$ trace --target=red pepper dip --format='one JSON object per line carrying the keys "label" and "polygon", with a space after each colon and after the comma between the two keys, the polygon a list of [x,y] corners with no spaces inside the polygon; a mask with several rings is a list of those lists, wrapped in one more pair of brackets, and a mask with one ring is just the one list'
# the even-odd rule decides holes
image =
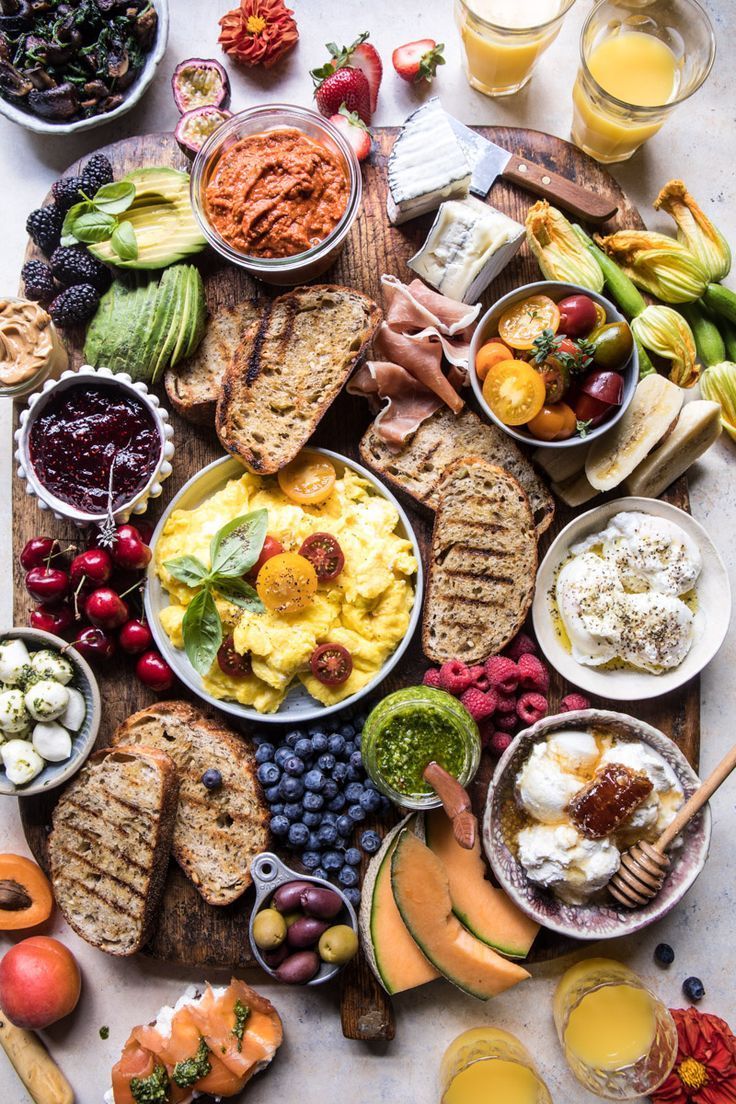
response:
{"label": "red pepper dip", "polygon": [[307,251],[329,236],[343,217],[348,204],[350,188],[347,175],[338,155],[295,128],[279,128],[245,137],[223,151],[206,190],[207,211],[213,227],[232,248],[249,256],[265,258],[290,257]]}

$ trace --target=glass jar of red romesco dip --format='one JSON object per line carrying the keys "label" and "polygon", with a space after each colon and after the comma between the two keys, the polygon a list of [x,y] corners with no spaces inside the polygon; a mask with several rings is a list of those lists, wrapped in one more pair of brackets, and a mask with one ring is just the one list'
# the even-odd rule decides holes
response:
{"label": "glass jar of red romesco dip", "polygon": [[207,240],[222,257],[268,283],[290,285],[306,282],[321,274],[337,259],[359,210],[362,193],[361,171],[353,150],[337,128],[316,112],[295,106],[276,104],[253,108],[235,115],[215,130],[197,155],[191,171],[191,199],[194,213]]}
{"label": "glass jar of red romesco dip", "polygon": [[481,748],[478,727],[464,706],[448,693],[425,686],[413,686],[388,695],[371,712],[363,729],[361,748],[364,764],[369,775],[378,788],[398,805],[414,809],[424,809],[438,806],[441,802],[432,786],[423,778],[423,770],[434,760],[465,787],[469,784],[478,769]]}

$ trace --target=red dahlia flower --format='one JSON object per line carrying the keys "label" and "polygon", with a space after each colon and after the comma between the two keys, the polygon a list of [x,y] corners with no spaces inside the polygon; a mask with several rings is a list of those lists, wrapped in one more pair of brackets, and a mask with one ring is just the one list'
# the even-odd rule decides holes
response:
{"label": "red dahlia flower", "polygon": [[293,17],[293,11],[285,6],[282,0],[241,0],[240,5],[223,16],[219,22],[222,29],[218,40],[225,52],[239,61],[252,66],[261,64],[268,68],[272,66],[295,45],[299,37],[297,25]]}
{"label": "red dahlia flower", "polygon": [[736,1038],[725,1021],[711,1014],[701,1013],[694,1008],[671,1010],[678,1032],[678,1048],[676,1062],[667,1080],[651,1097],[652,1104],[736,1104]]}

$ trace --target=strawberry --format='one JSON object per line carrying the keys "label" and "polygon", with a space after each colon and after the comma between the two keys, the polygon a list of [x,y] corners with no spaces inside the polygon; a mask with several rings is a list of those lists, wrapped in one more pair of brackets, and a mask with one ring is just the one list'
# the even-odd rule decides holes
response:
{"label": "strawberry", "polygon": [[[371,117],[376,108],[379,88],[382,76],[382,65],[380,57],[374,46],[367,42],[368,33],[364,32],[348,47],[339,48],[335,43],[328,43],[326,47],[330,54],[330,61],[310,72],[316,86],[315,96],[320,113],[329,116],[338,113],[343,100],[349,111],[355,110],[366,124],[370,123]],[[342,74],[336,82],[335,78],[338,74]],[[345,69],[351,77],[345,76]]]}
{"label": "strawberry", "polygon": [[338,113],[331,116],[329,120],[341,131],[354,150],[358,161],[363,161],[370,153],[372,144],[370,132],[361,118],[356,112],[350,112],[343,102]]}
{"label": "strawberry", "polygon": [[437,65],[445,64],[445,60],[442,54],[444,47],[443,43],[438,44],[432,39],[427,38],[404,44],[393,51],[392,62],[395,70],[402,79],[408,82],[431,81],[436,74]]}
{"label": "strawberry", "polygon": [[381,59],[375,47],[366,40],[353,47],[349,64],[363,72],[368,82],[370,90],[371,113],[375,112],[377,106],[378,94],[382,78],[383,68]]}
{"label": "strawberry", "polygon": [[367,80],[360,70],[349,68],[341,68],[331,73],[315,90],[315,97],[319,112],[328,118],[338,113],[343,103],[349,112],[354,111],[366,124],[370,122],[370,92]]}

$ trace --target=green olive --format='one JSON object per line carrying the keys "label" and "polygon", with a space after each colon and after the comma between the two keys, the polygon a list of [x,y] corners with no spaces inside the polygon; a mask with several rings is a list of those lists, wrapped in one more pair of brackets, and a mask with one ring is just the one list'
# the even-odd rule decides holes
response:
{"label": "green olive", "polygon": [[282,914],[285,923],[288,930],[290,927],[305,915],[301,910],[293,910]]}
{"label": "green olive", "polygon": [[253,939],[260,950],[273,950],[279,947],[284,942],[287,932],[287,924],[285,919],[276,909],[268,908],[259,912],[256,916],[253,923]]}
{"label": "green olive", "polygon": [[590,342],[593,348],[593,357],[595,366],[600,369],[615,370],[623,368],[631,355],[633,347],[633,339],[630,327],[626,322],[618,322],[605,325],[592,335]]}
{"label": "green olive", "polygon": [[319,955],[323,961],[332,964],[343,965],[354,957],[358,949],[358,938],[356,933],[349,925],[334,925],[326,930],[319,939],[318,947]]}

